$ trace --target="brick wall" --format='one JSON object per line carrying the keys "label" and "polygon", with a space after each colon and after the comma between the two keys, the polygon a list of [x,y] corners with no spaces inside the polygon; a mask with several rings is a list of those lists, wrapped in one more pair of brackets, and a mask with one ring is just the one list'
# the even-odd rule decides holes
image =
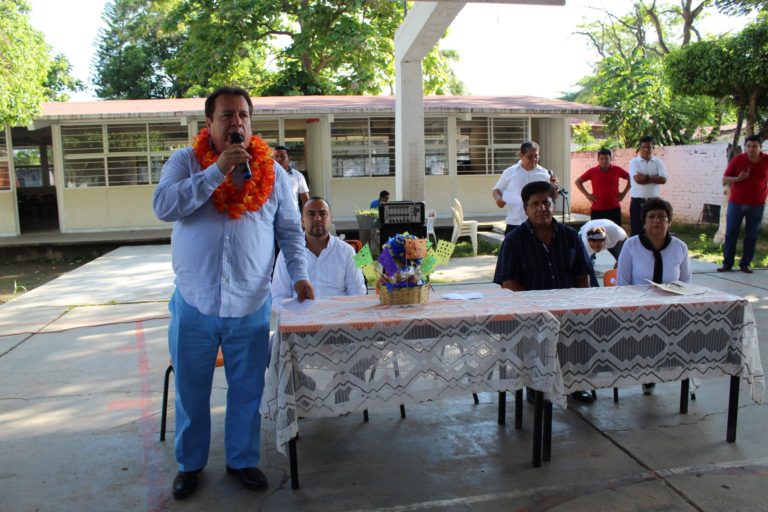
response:
{"label": "brick wall", "polygon": [[[668,174],[668,179],[666,185],[661,185],[662,197],[673,205],[675,220],[687,223],[697,223],[704,204],[722,204],[723,198],[722,175],[727,165],[726,154],[727,143],[681,146],[657,147],[653,154],[663,160]],[[597,164],[597,152],[573,152],[571,156],[571,208],[573,212],[590,214],[590,204],[573,183],[584,171]],[[628,170],[630,160],[636,156],[635,148],[614,150],[613,155],[613,163]],[[625,228],[629,227],[629,206],[630,198],[628,194],[622,204]],[[620,180],[620,188],[625,183]],[[584,186],[589,190],[590,184]]]}

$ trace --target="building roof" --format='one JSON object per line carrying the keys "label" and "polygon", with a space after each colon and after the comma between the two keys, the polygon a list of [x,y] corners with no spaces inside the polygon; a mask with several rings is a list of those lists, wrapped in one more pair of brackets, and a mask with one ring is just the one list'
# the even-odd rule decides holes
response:
{"label": "building roof", "polygon": [[[35,123],[44,125],[62,121],[157,117],[204,116],[204,98],[183,98],[179,99],[111,100],[80,102],[51,102],[43,104],[41,114]],[[526,96],[425,96],[424,101],[425,113],[462,113],[571,116],[576,115],[594,115],[610,113],[610,108],[558,100]],[[395,111],[395,96],[283,96],[279,97],[253,97],[254,114],[260,116],[291,115],[300,116],[330,114],[390,114]]]}

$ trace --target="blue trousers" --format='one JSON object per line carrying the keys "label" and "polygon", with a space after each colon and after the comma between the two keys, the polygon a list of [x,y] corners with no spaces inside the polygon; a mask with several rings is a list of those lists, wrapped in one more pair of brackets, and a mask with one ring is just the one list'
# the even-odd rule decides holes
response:
{"label": "blue trousers", "polygon": [[237,318],[224,318],[205,315],[184,301],[177,289],[169,302],[171,317],[168,328],[169,348],[175,373],[175,416],[176,420],[175,441],[175,453],[180,471],[195,471],[203,468],[208,460],[211,432],[210,397],[217,353],[220,345],[224,356],[226,377],[228,385],[225,424],[225,442],[226,464],[233,468],[256,467],[260,458],[260,435],[261,419],[259,411],[268,356],[268,346],[271,299],[267,299],[260,309],[249,315]]}
{"label": "blue trousers", "polygon": [[724,266],[728,267],[732,267],[734,263],[737,243],[742,220],[745,220],[745,232],[743,244],[743,250],[739,266],[741,267],[750,265],[754,257],[758,235],[763,216],[765,205],[746,205],[731,203],[729,201],[726,216],[726,230],[724,246]]}

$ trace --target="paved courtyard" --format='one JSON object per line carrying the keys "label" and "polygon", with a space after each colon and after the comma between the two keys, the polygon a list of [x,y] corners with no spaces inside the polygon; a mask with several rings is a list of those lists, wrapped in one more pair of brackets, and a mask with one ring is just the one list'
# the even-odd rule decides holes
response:
{"label": "paved courtyard", "polygon": [[[167,300],[173,288],[169,245],[122,247],[0,307],[0,508],[3,512],[109,510],[405,511],[410,510],[453,511],[737,511],[768,510],[768,445],[765,441],[768,406],[754,404],[742,388],[737,443],[725,443],[728,378],[705,379],[686,415],[678,414],[679,386],[675,383],[658,385],[656,395],[643,397],[639,388],[622,389],[620,403],[614,404],[609,390],[598,390],[599,399],[592,405],[573,404],[554,412],[553,461],[536,470],[530,466],[531,408],[527,406],[523,431],[496,424],[496,394],[482,394],[476,406],[471,397],[409,406],[404,421],[396,410],[372,410],[369,424],[357,415],[302,420],[298,447],[302,489],[291,491],[286,459],[275,450],[273,434],[263,434],[263,466],[271,484],[266,493],[248,491],[224,471],[223,436],[225,373],[217,369],[212,397],[213,421],[211,455],[196,496],[182,503],[171,499],[170,488],[176,469],[173,451],[173,408],[171,403],[169,442],[158,442],[163,373],[167,365]],[[692,282],[746,297],[752,302],[763,346],[768,332],[768,272],[716,274],[714,266],[697,262]],[[438,290],[489,288],[495,257],[453,259],[450,268],[440,272]],[[612,260],[600,260],[599,269],[611,267]],[[763,364],[768,355],[761,345]]]}

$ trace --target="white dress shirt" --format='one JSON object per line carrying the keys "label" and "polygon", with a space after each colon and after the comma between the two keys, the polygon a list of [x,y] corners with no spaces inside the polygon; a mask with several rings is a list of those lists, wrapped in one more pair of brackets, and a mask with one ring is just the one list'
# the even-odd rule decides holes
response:
{"label": "white dress shirt", "polygon": [[[354,263],[355,250],[348,244],[337,237],[331,236],[327,247],[317,256],[305,246],[305,253],[309,278],[314,289],[315,297],[346,296],[365,295],[367,291],[361,270]],[[273,276],[271,290],[274,310],[278,308],[284,299],[295,297],[295,291],[291,281],[282,250],[278,256]]]}
{"label": "white dress shirt", "polygon": [[616,246],[617,243],[627,239],[627,235],[625,230],[613,222],[607,219],[596,219],[590,221],[583,225],[579,232],[581,238],[589,256],[591,256],[595,253],[592,249],[587,239],[587,232],[591,229],[600,227],[604,229],[606,234],[605,243],[605,249],[610,249]]}
{"label": "white dress shirt", "polygon": [[631,198],[642,198],[646,199],[650,198],[661,197],[660,185],[656,183],[639,184],[633,179],[637,173],[649,176],[659,176],[667,178],[666,170],[662,160],[656,157],[652,156],[650,160],[645,160],[638,155],[630,161],[629,167],[630,181],[631,185],[630,194]]}
{"label": "white dress shirt", "polygon": [[527,220],[521,196],[522,188],[529,183],[539,181],[550,181],[550,174],[548,170],[542,167],[537,165],[535,169],[528,171],[519,162],[504,171],[494,187],[502,192],[502,198],[505,202],[507,211],[506,222],[509,225],[513,225],[517,226],[522,224]]}
{"label": "white dress shirt", "polygon": [[227,214],[216,211],[211,198],[213,191],[226,179],[215,163],[205,169],[199,164],[192,148],[188,147],[175,152],[163,167],[161,177],[153,196],[153,211],[160,220],[174,223],[172,234],[172,262],[176,285],[184,300],[205,315],[224,317],[243,317],[256,311],[269,298],[270,284],[270,271],[273,267],[275,238],[280,243],[282,259],[286,257],[291,278],[285,277],[291,282],[307,279],[306,264],[302,249],[305,244],[295,198],[291,198],[289,181],[278,164],[274,164],[275,175],[273,189],[266,203],[256,212],[247,211],[238,219],[231,219]]}

